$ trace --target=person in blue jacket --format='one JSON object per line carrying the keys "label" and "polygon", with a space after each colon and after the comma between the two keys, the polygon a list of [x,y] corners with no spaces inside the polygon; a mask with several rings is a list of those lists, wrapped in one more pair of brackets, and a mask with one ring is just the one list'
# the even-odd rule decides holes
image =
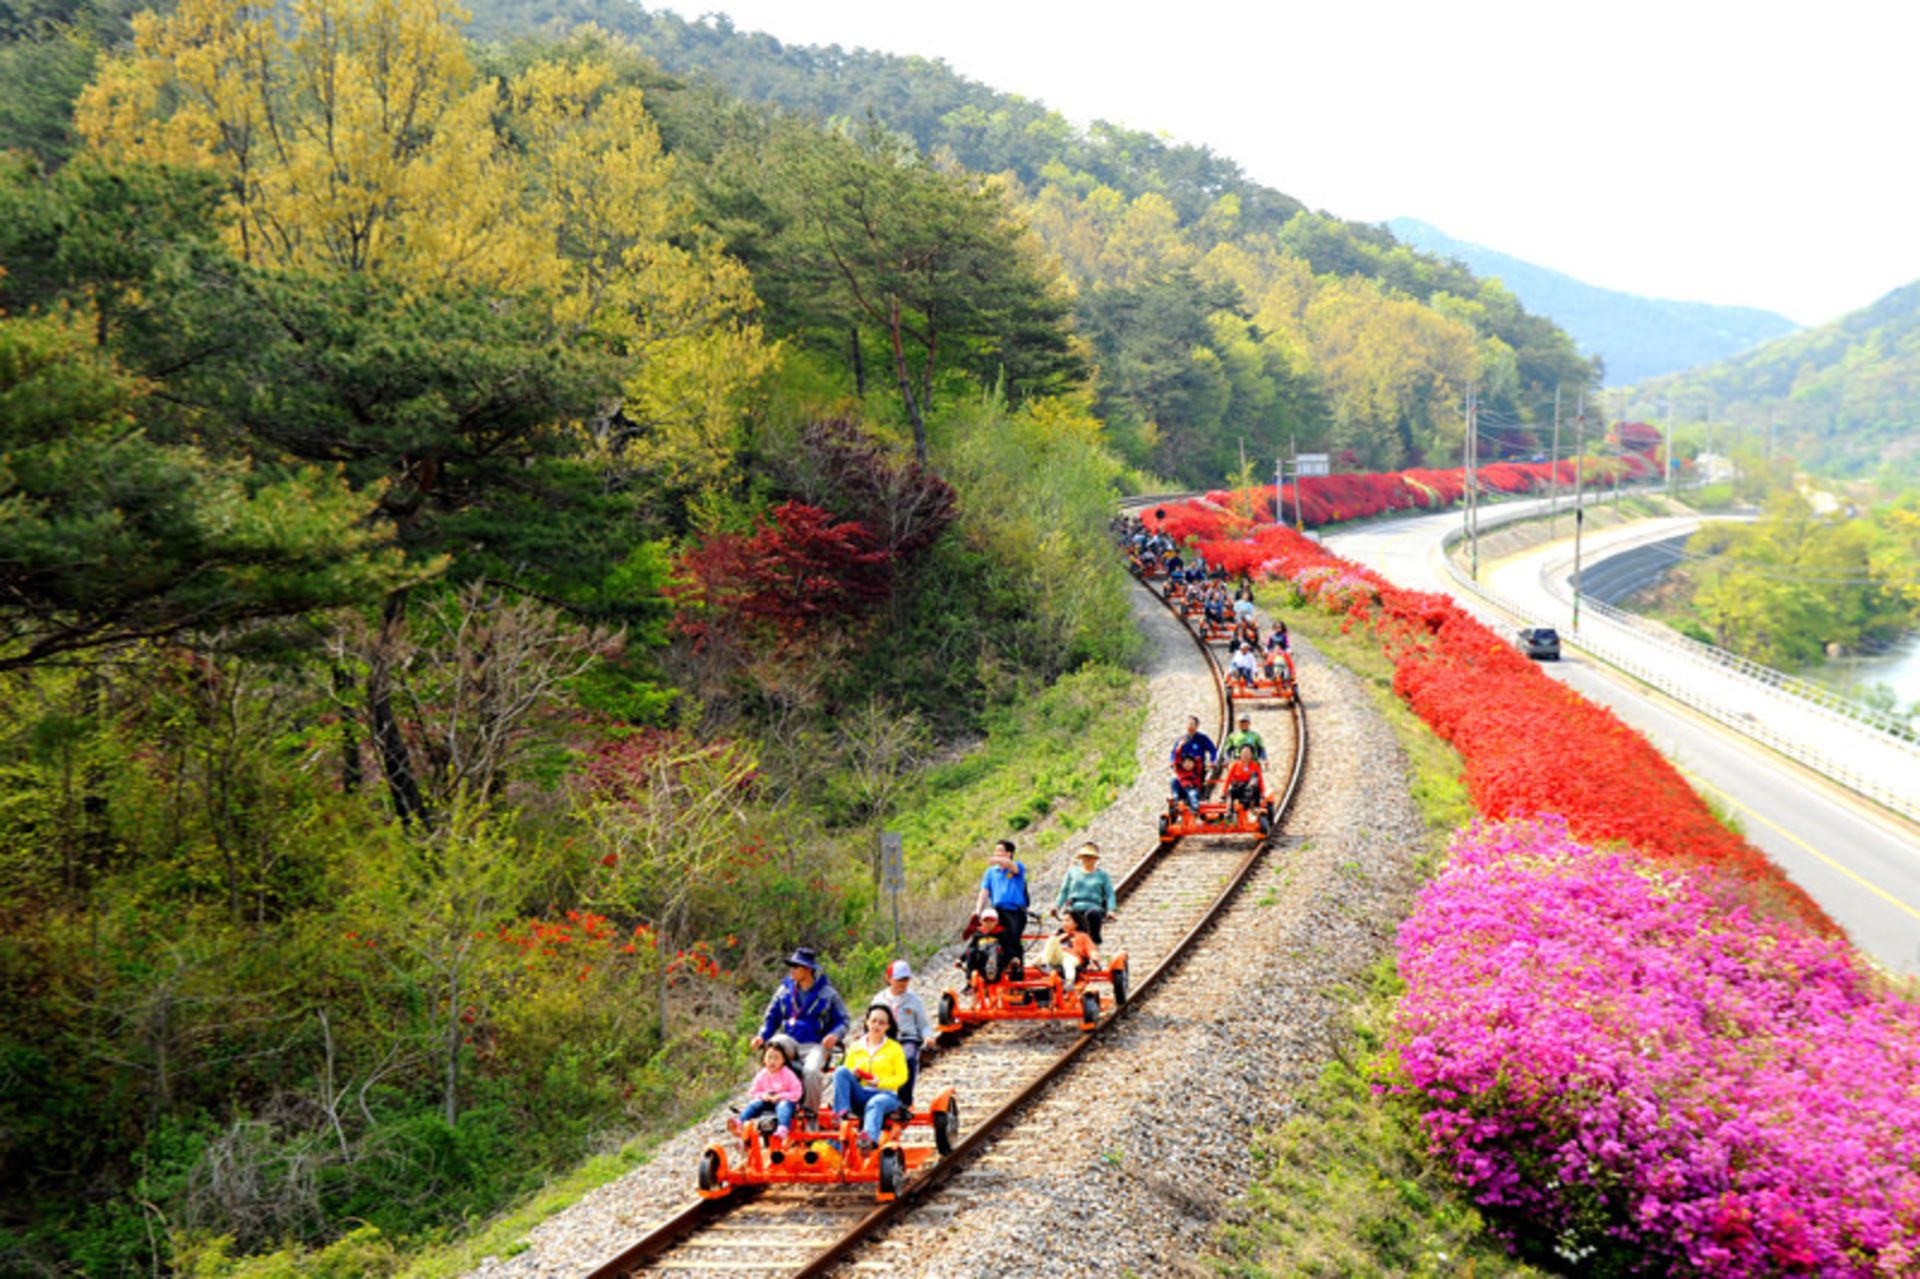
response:
{"label": "person in blue jacket", "polygon": [[799,1062],[805,1093],[803,1104],[809,1110],[817,1106],[825,1075],[825,1066],[834,1047],[845,1037],[851,1020],[847,1004],[823,972],[812,949],[799,948],[788,958],[789,973],[769,1002],[760,1030],[750,1043],[756,1052],[778,1033],[788,1036],[801,1048]]}
{"label": "person in blue jacket", "polygon": [[1023,863],[1016,860],[1014,842],[1001,838],[996,843],[982,880],[974,912],[976,916],[990,908],[996,912],[1000,923],[1000,971],[1006,973],[1014,960],[1023,958],[1023,936],[1030,904],[1027,873]]}
{"label": "person in blue jacket", "polygon": [[1217,747],[1201,729],[1198,717],[1189,716],[1186,731],[1176,742],[1170,754],[1170,767],[1172,771],[1171,790],[1173,797],[1186,803],[1197,814],[1207,770],[1218,758]]}

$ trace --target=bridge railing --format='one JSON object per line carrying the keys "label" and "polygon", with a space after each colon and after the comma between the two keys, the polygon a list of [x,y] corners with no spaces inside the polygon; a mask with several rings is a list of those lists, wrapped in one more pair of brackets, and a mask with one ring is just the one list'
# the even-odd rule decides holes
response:
{"label": "bridge railing", "polygon": [[[1902,787],[1890,784],[1796,734],[1787,731],[1750,712],[1728,707],[1708,695],[1700,680],[1683,665],[1649,658],[1644,646],[1602,627],[1573,635],[1561,629],[1562,640],[1627,673],[1710,718],[1907,817],[1920,821],[1920,768],[1916,768],[1914,785]],[[1475,581],[1444,552],[1448,573],[1463,590],[1530,624],[1559,626],[1501,592]],[[1892,734],[1877,734],[1884,745],[1911,748],[1911,741]],[[1793,696],[1781,685],[1765,685],[1776,696]],[[1594,611],[1621,612],[1602,606]],[[1864,722],[1853,721],[1857,728],[1865,730]],[[1583,599],[1583,609],[1594,606]]]}
{"label": "bridge railing", "polygon": [[[1853,722],[1920,749],[1920,731],[1910,719],[1867,705],[1834,690],[1685,635],[1656,620],[1637,615],[1589,596],[1582,598],[1581,608],[1632,630],[1675,653],[1720,672],[1733,674],[1795,699],[1803,707],[1839,721]],[[1571,593],[1562,562],[1542,574],[1545,590],[1563,603],[1571,605]],[[1916,767],[1920,767],[1920,753],[1916,753]]]}

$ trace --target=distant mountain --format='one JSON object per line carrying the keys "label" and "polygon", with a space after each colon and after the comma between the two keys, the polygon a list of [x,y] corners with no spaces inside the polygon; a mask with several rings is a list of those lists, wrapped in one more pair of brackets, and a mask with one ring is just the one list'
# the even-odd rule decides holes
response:
{"label": "distant mountain", "polygon": [[1670,403],[1682,421],[1697,421],[1704,415],[1744,433],[1747,444],[1756,444],[1765,430],[1803,466],[1832,473],[1866,473],[1889,463],[1908,475],[1920,473],[1920,281],[1892,291],[1869,306],[1830,323],[1793,334],[1721,362],[1634,386],[1627,415],[1659,418]]}
{"label": "distant mountain", "polygon": [[1429,224],[1412,218],[1395,218],[1386,224],[1396,238],[1416,249],[1460,260],[1480,277],[1499,277],[1530,311],[1553,320],[1572,335],[1583,353],[1604,358],[1607,385],[1625,385],[1721,360],[1795,331],[1800,327],[1781,315],[1758,309],[1656,299],[1592,286],[1572,277],[1474,244],[1453,239]]}

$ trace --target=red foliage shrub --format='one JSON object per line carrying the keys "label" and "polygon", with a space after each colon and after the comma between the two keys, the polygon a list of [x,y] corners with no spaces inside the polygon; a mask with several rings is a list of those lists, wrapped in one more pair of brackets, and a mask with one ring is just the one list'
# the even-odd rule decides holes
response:
{"label": "red foliage shrub", "polygon": [[789,501],[775,509],[772,520],[750,536],[721,534],[710,537],[682,557],[677,565],[679,581],[668,590],[677,607],[673,628],[701,647],[717,633],[767,632],[780,646],[792,643],[823,622],[857,616],[888,596],[893,557],[859,521],[838,521],[819,508]]}

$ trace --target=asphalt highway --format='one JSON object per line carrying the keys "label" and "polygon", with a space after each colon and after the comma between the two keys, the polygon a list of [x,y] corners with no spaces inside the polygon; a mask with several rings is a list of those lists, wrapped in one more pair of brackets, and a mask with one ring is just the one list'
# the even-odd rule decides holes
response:
{"label": "asphalt highway", "polygon": [[[1570,649],[1564,661],[1543,663],[1545,671],[1610,709],[1643,733],[1707,795],[1726,806],[1754,845],[1765,851],[1845,929],[1858,946],[1887,968],[1903,974],[1920,974],[1920,829],[1635,680]],[[1514,621],[1454,589],[1440,559],[1442,539],[1461,524],[1458,512],[1376,523],[1323,536],[1326,546],[1408,588],[1451,594],[1503,635],[1513,631]],[[1480,527],[1546,513],[1546,502],[1504,503],[1481,512]],[[1646,563],[1620,571],[1622,586],[1647,570]],[[1583,569],[1583,589],[1592,589],[1591,568]]]}

